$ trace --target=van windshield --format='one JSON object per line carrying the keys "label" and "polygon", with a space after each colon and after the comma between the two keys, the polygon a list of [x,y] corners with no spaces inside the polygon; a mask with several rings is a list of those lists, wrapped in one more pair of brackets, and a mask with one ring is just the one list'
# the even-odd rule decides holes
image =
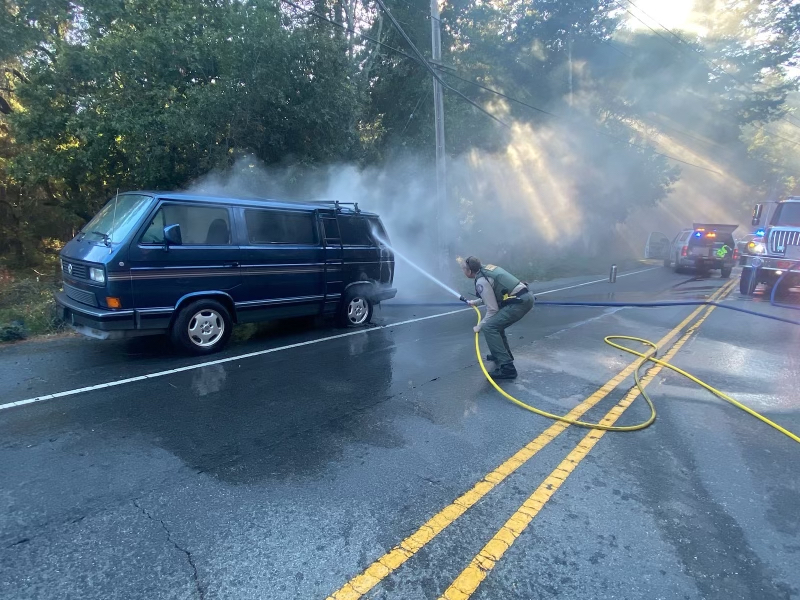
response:
{"label": "van windshield", "polygon": [[142,216],[150,207],[153,200],[151,196],[139,194],[120,194],[118,198],[112,198],[81,231],[81,236],[102,241],[105,243],[120,242],[129,234],[132,228],[136,226]]}

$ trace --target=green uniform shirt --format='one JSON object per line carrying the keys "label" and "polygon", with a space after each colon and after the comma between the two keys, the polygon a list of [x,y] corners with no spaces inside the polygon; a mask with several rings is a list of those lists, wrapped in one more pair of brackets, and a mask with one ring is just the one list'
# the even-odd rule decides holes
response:
{"label": "green uniform shirt", "polygon": [[502,302],[505,294],[511,294],[522,282],[514,276],[503,269],[494,265],[485,265],[480,270],[475,280],[476,286],[476,293],[480,298],[482,290],[478,290],[478,281],[482,276],[491,286],[499,306]]}

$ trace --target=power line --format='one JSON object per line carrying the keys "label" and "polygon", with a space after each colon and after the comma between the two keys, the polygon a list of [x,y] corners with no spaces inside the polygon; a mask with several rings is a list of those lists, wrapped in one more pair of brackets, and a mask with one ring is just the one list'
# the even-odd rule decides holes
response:
{"label": "power line", "polygon": [[[693,46],[682,37],[667,27],[643,10],[631,0],[624,0],[629,4],[634,7],[664,30],[677,39],[693,53],[698,55],[708,66],[712,68],[712,73],[716,70],[721,72],[754,94],[759,94],[750,84],[746,83],[735,76],[703,55],[701,51]],[[651,27],[640,18],[623,6],[619,6],[662,39],[682,52],[684,52],[683,46],[678,46],[663,36],[659,34]],[[800,130],[800,126],[786,117],[779,117],[779,120],[783,120]]]}
{"label": "power line", "polygon": [[494,115],[445,82],[424,56],[417,48],[409,37],[405,32],[382,0],[375,0],[390,20],[399,33],[417,56],[419,60],[431,74],[436,81],[441,84],[444,88],[449,89],[471,105],[503,126],[510,128],[510,126]]}
{"label": "power line", "polygon": [[357,35],[363,39],[367,40],[381,47],[383,47],[414,61],[419,62],[417,58],[395,47],[380,41],[370,36],[338,22],[333,20],[326,16],[313,10],[307,9],[289,0],[282,0],[280,1],[303,12],[327,22],[346,31]]}
{"label": "power line", "polygon": [[626,7],[622,5],[618,2],[618,6],[624,10],[630,15],[637,20],[651,31],[655,35],[663,40],[672,47],[676,48],[683,53],[683,49],[661,34]]}
{"label": "power line", "polygon": [[634,57],[620,49],[609,40],[604,39],[599,37],[600,42],[605,44],[618,53],[626,57],[632,61]]}
{"label": "power line", "polygon": [[424,95],[420,96],[420,97],[416,105],[412,111],[400,135],[402,136],[405,132],[419,107],[424,100],[426,100],[430,93],[430,88],[427,88]]}
{"label": "power line", "polygon": [[447,75],[491,93],[538,112],[555,118],[562,118],[561,116],[527,103],[523,101],[507,95],[497,90],[490,88],[479,83],[460,76],[449,70],[443,69],[443,72]]}
{"label": "power line", "polygon": [[[800,146],[800,142],[791,139],[780,135],[772,130],[766,128],[766,125],[756,125],[757,128],[773,136],[788,142],[796,146]],[[620,7],[636,19],[656,35],[669,43],[674,47],[680,49],[683,54],[683,49],[677,46],[659,34],[637,16],[620,5]],[[691,45],[686,42],[676,34],[662,25],[659,25],[664,29],[682,41],[691,48]],[[634,61],[633,57],[619,50],[615,46],[610,46],[625,56]],[[701,58],[705,61],[712,67],[721,69],[721,68],[709,62],[701,55]],[[722,145],[709,139],[706,143],[710,143],[722,147]],[[746,85],[728,73],[723,71],[726,75],[727,74],[746,87]],[[786,118],[781,117],[781,120],[784,120],[791,125],[796,125]],[[753,158],[755,160],[774,166],[772,163],[767,163],[761,159]],[[690,135],[673,128],[672,129],[690,137]],[[647,16],[655,21],[655,19],[642,11]],[[725,120],[731,124],[735,124],[733,121]],[[670,127],[662,124],[659,126],[670,128]],[[634,3],[629,0],[625,0],[628,1],[638,8]],[[752,93],[757,93],[756,91],[751,89]],[[736,124],[737,128],[740,125]]]}
{"label": "power line", "polygon": [[[426,59],[413,56],[399,49],[384,43],[345,25],[337,22],[317,12],[298,5],[290,0],[280,0],[286,4],[329,23],[344,30],[355,34],[362,38],[393,51],[424,66],[434,73],[434,77],[441,81],[440,77]],[[440,65],[435,65],[448,75],[474,86],[540,113],[559,119],[563,117],[507,95],[501,92],[462,77],[444,68]],[[602,135],[629,146],[645,150],[673,161],[690,166],[716,174],[724,175],[720,172],[664,153],[659,152],[648,146],[642,146],[615,136],[593,126],[595,133]],[[481,107],[462,93],[443,81],[443,86],[453,92],[491,118],[508,128],[510,126]]]}
{"label": "power line", "polygon": [[500,119],[467,97],[461,92],[453,88],[443,81],[430,64],[405,33],[385,6],[381,0],[377,0],[401,35],[412,48],[418,56],[413,56],[399,49],[375,39],[341,23],[339,23],[318,12],[305,8],[289,0],[280,0],[283,2],[301,11],[314,16],[344,30],[357,35],[378,45],[384,47],[393,51],[424,66],[445,88],[449,89],[477,109],[505,127],[510,128],[510,126]]}

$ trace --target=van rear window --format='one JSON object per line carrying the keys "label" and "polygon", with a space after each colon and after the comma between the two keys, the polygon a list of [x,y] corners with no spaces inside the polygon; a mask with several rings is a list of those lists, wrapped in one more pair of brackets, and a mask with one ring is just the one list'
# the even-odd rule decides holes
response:
{"label": "van rear window", "polygon": [[294,212],[270,210],[249,209],[245,211],[245,219],[250,244],[258,245],[265,244],[284,244],[313,245],[317,243],[317,232],[315,226],[314,214],[309,212]]}
{"label": "van rear window", "polygon": [[339,216],[339,223],[343,245],[368,246],[373,246],[374,242],[370,231],[370,227],[366,219],[362,216]]}

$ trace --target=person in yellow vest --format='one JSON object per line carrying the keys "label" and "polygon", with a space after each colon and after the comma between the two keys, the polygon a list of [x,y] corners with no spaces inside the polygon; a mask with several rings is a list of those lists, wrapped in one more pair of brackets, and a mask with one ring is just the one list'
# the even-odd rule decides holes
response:
{"label": "person in yellow vest", "polygon": [[502,268],[492,265],[483,266],[478,258],[470,256],[462,264],[463,273],[475,282],[475,291],[479,299],[468,301],[471,306],[487,305],[486,315],[474,329],[476,333],[481,330],[491,353],[487,356],[487,360],[494,362],[497,368],[490,375],[495,379],[513,379],[518,376],[505,331],[508,327],[519,320],[533,308],[534,302],[533,294],[528,290],[527,285]]}

